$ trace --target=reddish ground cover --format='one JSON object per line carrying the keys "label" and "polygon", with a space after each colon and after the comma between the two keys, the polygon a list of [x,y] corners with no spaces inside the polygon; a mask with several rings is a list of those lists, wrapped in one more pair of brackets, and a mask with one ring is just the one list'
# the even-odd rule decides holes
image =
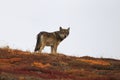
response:
{"label": "reddish ground cover", "polygon": [[84,57],[79,57],[67,56],[62,54],[58,54],[56,55],[44,53],[42,54],[37,54],[14,49],[4,48],[0,48],[0,80],[120,80],[120,60],[113,59],[95,58],[86,56]]}

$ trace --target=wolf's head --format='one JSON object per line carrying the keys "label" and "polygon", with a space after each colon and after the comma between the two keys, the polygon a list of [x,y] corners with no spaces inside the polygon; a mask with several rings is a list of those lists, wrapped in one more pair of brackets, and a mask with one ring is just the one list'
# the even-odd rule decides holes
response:
{"label": "wolf's head", "polygon": [[61,26],[59,30],[60,34],[59,34],[62,39],[66,38],[69,34],[70,28],[66,29],[63,29]]}

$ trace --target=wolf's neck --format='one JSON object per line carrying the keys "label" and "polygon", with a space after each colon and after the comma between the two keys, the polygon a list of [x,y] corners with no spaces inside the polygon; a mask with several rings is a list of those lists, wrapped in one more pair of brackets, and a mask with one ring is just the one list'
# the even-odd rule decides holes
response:
{"label": "wolf's neck", "polygon": [[61,37],[61,35],[60,31],[58,31],[54,32],[55,35],[58,40],[61,41],[65,39],[66,38]]}

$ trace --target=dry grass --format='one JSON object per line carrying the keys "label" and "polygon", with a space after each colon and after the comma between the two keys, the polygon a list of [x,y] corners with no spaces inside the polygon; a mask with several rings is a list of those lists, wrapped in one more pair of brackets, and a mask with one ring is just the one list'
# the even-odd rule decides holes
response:
{"label": "dry grass", "polygon": [[101,60],[95,60],[83,59],[76,59],[87,63],[94,65],[98,65],[109,66],[111,64],[107,61]]}
{"label": "dry grass", "polygon": [[37,54],[26,51],[27,52],[15,49],[5,48],[0,48],[0,80],[120,80],[120,76],[119,78],[120,72],[120,60],[110,59],[105,59],[89,57],[76,57],[68,56],[61,54],[56,55],[50,54],[44,53],[46,54]]}
{"label": "dry grass", "polygon": [[32,65],[33,66],[40,68],[44,68],[51,67],[51,65],[49,63],[45,64],[44,64],[40,62],[33,62]]}

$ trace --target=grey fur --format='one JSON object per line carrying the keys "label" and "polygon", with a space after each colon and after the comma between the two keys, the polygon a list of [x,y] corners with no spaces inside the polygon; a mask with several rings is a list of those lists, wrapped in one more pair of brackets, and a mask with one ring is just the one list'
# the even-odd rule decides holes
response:
{"label": "grey fur", "polygon": [[64,40],[69,34],[69,32],[70,28],[66,29],[63,29],[61,26],[59,30],[60,31],[50,32],[52,33],[46,32],[44,31],[39,33],[37,36],[37,40],[35,50],[34,49],[35,52],[38,51],[41,53],[44,47],[46,46],[50,46],[51,48],[51,53],[57,53],[57,48],[60,42]]}

